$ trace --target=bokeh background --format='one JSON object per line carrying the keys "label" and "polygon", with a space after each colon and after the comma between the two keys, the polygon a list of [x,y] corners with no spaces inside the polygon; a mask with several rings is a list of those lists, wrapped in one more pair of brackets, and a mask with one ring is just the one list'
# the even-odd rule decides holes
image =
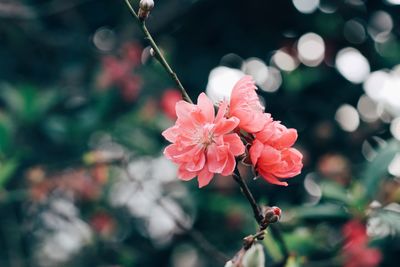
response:
{"label": "bokeh background", "polygon": [[[159,133],[174,123],[174,104],[180,97],[172,80],[150,55],[148,46],[136,22],[130,15],[123,1],[89,0],[0,0],[0,266],[108,266],[156,266],[189,267],[224,266],[222,253],[231,258],[241,246],[241,239],[257,230],[249,206],[231,177],[215,177],[209,186],[198,190],[196,181],[182,182],[176,178],[176,167],[161,155],[166,143]],[[253,180],[249,168],[242,168],[251,189],[260,203],[282,207],[283,215],[277,230],[268,234],[263,242],[267,266],[338,266],[357,267],[398,266],[400,247],[400,0],[282,0],[278,1],[256,0],[159,0],[148,20],[148,26],[193,99],[204,90],[215,101],[228,97],[233,84],[244,74],[251,74],[258,84],[260,97],[274,118],[298,130],[299,139],[296,145],[304,155],[303,174],[289,180],[289,187],[271,186],[261,179]]]}

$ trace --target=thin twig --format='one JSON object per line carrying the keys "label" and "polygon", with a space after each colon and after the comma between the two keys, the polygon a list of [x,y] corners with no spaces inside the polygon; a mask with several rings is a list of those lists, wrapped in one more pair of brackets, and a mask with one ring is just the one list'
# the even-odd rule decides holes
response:
{"label": "thin twig", "polygon": [[161,64],[175,82],[181,92],[183,100],[184,100],[189,103],[193,103],[187,92],[183,86],[177,75],[172,69],[161,52],[158,46],[154,40],[151,34],[148,30],[146,26],[145,21],[140,19],[132,6],[129,1],[130,0],[124,0],[131,14],[136,20],[139,24],[144,34],[146,39],[149,41],[150,45],[154,51],[155,55],[155,57]]}
{"label": "thin twig", "polygon": [[238,183],[240,187],[242,192],[247,199],[253,211],[254,216],[258,224],[261,225],[264,218],[262,214],[262,210],[261,209],[255,200],[251,192],[246,183],[240,174],[236,163],[236,165],[233,175],[234,180]]}

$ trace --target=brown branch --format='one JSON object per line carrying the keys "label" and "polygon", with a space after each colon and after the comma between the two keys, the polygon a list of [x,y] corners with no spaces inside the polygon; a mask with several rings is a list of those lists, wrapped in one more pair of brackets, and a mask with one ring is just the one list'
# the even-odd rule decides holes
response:
{"label": "brown branch", "polygon": [[234,170],[233,176],[234,180],[238,183],[240,187],[242,192],[247,199],[253,211],[254,217],[259,225],[261,226],[263,221],[264,217],[262,213],[262,210],[257,203],[254,198],[251,192],[246,183],[242,177],[237,167],[238,161]]}

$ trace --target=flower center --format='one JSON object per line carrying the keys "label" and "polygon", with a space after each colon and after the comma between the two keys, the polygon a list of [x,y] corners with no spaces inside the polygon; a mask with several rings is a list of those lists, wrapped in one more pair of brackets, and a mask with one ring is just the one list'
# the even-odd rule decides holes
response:
{"label": "flower center", "polygon": [[213,124],[207,123],[200,128],[198,132],[198,137],[197,139],[198,143],[202,144],[207,147],[209,145],[213,143],[214,143],[214,130],[215,124]]}

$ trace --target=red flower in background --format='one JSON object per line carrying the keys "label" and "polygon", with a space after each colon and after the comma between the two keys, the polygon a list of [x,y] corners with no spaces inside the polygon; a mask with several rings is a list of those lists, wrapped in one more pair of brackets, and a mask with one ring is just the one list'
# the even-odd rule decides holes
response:
{"label": "red flower in background", "polygon": [[122,45],[122,53],[125,59],[129,62],[132,67],[137,67],[141,62],[142,50],[143,50],[141,46],[138,44],[133,42],[129,42]]}
{"label": "red flower in background", "polygon": [[345,224],[342,229],[343,234],[345,238],[345,243],[342,251],[344,258],[344,267],[374,267],[378,266],[380,262],[382,257],[381,253],[377,248],[368,248],[368,237],[366,232],[366,228],[364,224],[357,220],[352,220]]}
{"label": "red flower in background", "polygon": [[115,230],[116,226],[116,223],[114,219],[108,213],[104,212],[99,212],[92,216],[90,220],[90,224],[94,230],[104,237],[108,237],[112,235]]}
{"label": "red flower in background", "polygon": [[97,85],[100,90],[104,90],[108,89],[112,86],[117,86],[124,100],[129,102],[134,101],[137,97],[140,91],[142,81],[140,76],[134,73],[134,69],[140,64],[142,49],[137,43],[125,43],[122,48],[120,57],[116,56],[105,56],[102,60],[102,68],[97,80]]}
{"label": "red flower in background", "polygon": [[161,103],[160,104],[164,114],[172,120],[174,120],[177,118],[175,110],[176,103],[181,100],[182,100],[182,96],[180,92],[176,89],[166,89],[161,99]]}

